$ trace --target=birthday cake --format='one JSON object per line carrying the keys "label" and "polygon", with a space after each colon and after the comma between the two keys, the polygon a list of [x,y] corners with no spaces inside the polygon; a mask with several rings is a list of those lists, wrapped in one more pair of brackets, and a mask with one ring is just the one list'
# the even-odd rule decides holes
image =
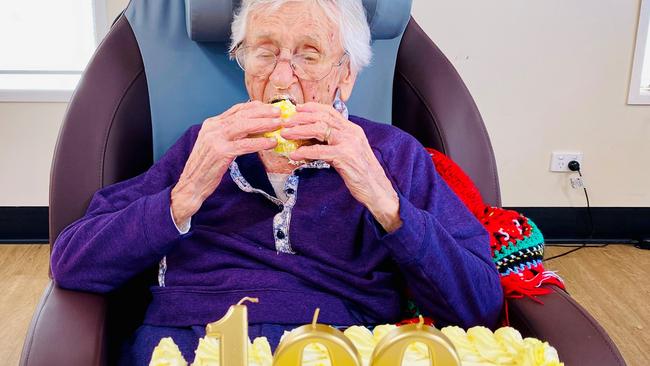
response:
{"label": "birthday cake", "polygon": [[[487,328],[478,326],[465,331],[457,326],[441,328],[442,333],[451,341],[459,356],[462,366],[562,366],[556,350],[546,342],[533,338],[523,338],[518,331],[510,327],[502,327],[493,332]],[[383,337],[398,326],[387,324],[378,326],[371,331],[363,326],[353,326],[346,329],[343,333],[354,345],[359,352],[363,366],[368,366],[375,347]],[[171,338],[163,338],[153,352],[149,366],[187,366],[188,362],[183,357]],[[200,339],[192,366],[220,366],[220,348],[218,338],[206,337]],[[259,337],[248,343],[248,366],[273,366],[273,357],[268,340],[264,337]],[[337,366],[330,363],[327,349],[319,343],[311,343],[303,350],[302,366]],[[414,342],[408,346],[404,355],[402,366],[429,366],[428,348],[422,343]],[[283,338],[291,333],[286,331]]]}

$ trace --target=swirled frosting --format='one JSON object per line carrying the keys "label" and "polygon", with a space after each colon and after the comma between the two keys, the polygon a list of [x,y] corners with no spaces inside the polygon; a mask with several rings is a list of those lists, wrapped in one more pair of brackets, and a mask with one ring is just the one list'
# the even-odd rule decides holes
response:
{"label": "swirled frosting", "polygon": [[559,366],[563,365],[559,360],[556,350],[547,343],[533,338],[522,339],[521,334],[515,329],[508,327],[499,328],[494,333],[484,327],[473,327],[466,332],[458,327],[447,327],[440,330],[451,340],[459,355],[463,366],[485,366],[489,365],[510,366]]}
{"label": "swirled frosting", "polygon": [[344,331],[344,335],[352,342],[359,352],[362,359],[362,366],[368,366],[370,363],[370,359],[374,350],[376,343],[372,332],[368,328],[361,326],[351,326]]}
{"label": "swirled frosting", "polygon": [[209,366],[220,365],[220,343],[218,338],[205,336],[207,337],[199,339],[199,343],[197,348],[195,352],[195,358],[191,366]]}
{"label": "swirled frosting", "polygon": [[248,366],[271,366],[273,362],[273,358],[270,345],[266,337],[256,337],[252,343],[249,342],[248,351]]}
{"label": "swirled frosting", "polygon": [[171,337],[167,337],[161,339],[158,345],[153,349],[152,357],[150,361],[149,366],[187,366],[187,362],[182,355],[180,350]]}
{"label": "swirled frosting", "polygon": [[[459,355],[462,366],[563,366],[558,357],[557,351],[547,343],[534,338],[523,338],[517,330],[507,327],[497,329],[494,333],[485,327],[473,327],[466,331],[456,326],[449,326],[441,330],[451,341]],[[397,326],[387,324],[376,326],[372,332],[363,326],[352,326],[345,330],[344,334],[354,345],[360,353],[363,366],[369,366],[373,352],[379,341]],[[171,338],[163,338],[153,352],[150,366],[183,366],[187,365],[178,347]],[[219,339],[211,337],[200,338],[193,366],[220,366]],[[249,366],[272,366],[273,358],[268,340],[264,337],[259,337],[248,344]],[[328,350],[321,343],[310,343],[303,351],[303,366],[331,366]],[[423,343],[415,342],[408,346],[401,366],[429,366],[428,349]],[[282,338],[289,333],[285,332]]]}

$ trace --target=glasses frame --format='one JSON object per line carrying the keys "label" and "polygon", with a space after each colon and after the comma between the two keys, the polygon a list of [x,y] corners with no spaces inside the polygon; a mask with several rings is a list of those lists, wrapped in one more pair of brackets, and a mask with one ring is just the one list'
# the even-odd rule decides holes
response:
{"label": "glasses frame", "polygon": [[[339,67],[343,65],[347,58],[349,61],[349,54],[346,50],[341,57],[338,62],[331,63],[331,66],[327,73],[321,77],[313,79],[300,77],[296,71],[297,67],[293,61],[293,56],[296,54],[292,53],[291,59],[289,60],[289,64],[294,74],[298,79],[307,81],[316,82],[320,81],[326,78],[334,69]],[[242,44],[238,44],[229,54],[230,58],[235,60],[239,67],[245,72],[247,71],[240,61],[238,54],[248,49],[259,48],[267,49],[262,46],[246,46]],[[273,67],[270,73],[266,77],[270,76],[273,73],[277,66],[280,58],[279,56],[272,52],[275,57],[275,62]],[[280,50],[285,49],[289,49],[287,48],[280,48]],[[262,75],[253,75],[259,77]]]}

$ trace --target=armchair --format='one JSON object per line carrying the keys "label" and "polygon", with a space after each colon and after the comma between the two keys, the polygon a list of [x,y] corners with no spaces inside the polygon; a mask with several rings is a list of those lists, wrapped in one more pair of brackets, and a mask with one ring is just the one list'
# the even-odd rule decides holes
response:
{"label": "armchair", "polygon": [[[94,192],[103,187],[139,174],[147,169],[184,127],[166,128],[161,106],[161,73],[167,68],[152,63],[151,25],[156,25],[150,18],[162,14],[169,29],[159,33],[176,43],[184,35],[187,48],[179,48],[179,53],[190,52],[194,37],[210,39],[211,35],[195,27],[192,6],[201,6],[201,1],[171,2],[133,0],[124,14],[119,17],[91,60],[71,101],[58,140],[51,170],[50,201],[50,243],[54,243],[62,229],[82,216]],[[488,135],[477,107],[460,77],[449,61],[410,16],[410,1],[397,2],[407,11],[401,24],[382,23],[382,18],[390,18],[393,1],[363,1],[370,17],[374,16],[375,53],[379,56],[375,70],[364,71],[364,76],[382,72],[381,67],[390,69],[387,94],[369,92],[373,88],[363,80],[355,93],[363,98],[384,98],[388,106],[401,106],[394,109],[384,108],[383,115],[369,117],[387,120],[418,138],[423,145],[436,148],[457,162],[474,181],[488,204],[500,206],[500,193],[495,159]],[[121,290],[108,296],[64,290],[51,281],[35,312],[23,349],[20,365],[102,365],[114,363],[120,341],[139,325],[148,302],[146,285],[155,282],[155,268],[135,279]],[[543,298],[544,306],[525,299],[509,301],[512,323],[525,335],[547,340],[556,347],[566,365],[625,365],[618,350],[600,326],[564,291],[554,289],[554,293]],[[198,46],[204,57],[224,46]],[[224,82],[241,83],[231,69],[224,74]],[[233,1],[219,1],[217,7],[225,6],[232,13]],[[185,124],[198,123],[196,116],[183,116]],[[223,12],[211,14],[223,21],[231,21]],[[350,111],[365,115],[352,101]],[[216,106],[204,107],[200,113],[207,113]],[[223,67],[217,59],[215,68]],[[232,94],[241,98],[240,91]]]}

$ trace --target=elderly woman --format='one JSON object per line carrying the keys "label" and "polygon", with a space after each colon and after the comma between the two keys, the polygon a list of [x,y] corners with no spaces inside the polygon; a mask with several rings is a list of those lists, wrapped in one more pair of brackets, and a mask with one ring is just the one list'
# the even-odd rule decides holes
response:
{"label": "elderly woman", "polygon": [[[104,293],[115,290],[137,274],[158,263],[158,277],[144,321],[125,350],[124,363],[144,364],[161,337],[172,336],[189,360],[205,325],[223,316],[228,307],[245,296],[259,297],[260,303],[249,306],[250,337],[265,335],[275,347],[282,331],[310,321],[316,306],[321,308],[320,321],[337,326],[399,322],[408,298],[439,325],[495,325],[500,314],[503,297],[496,269],[491,260],[487,233],[436,173],[429,155],[413,137],[391,126],[347,116],[343,102],[350,98],[357,75],[371,59],[370,32],[360,0],[244,0],[232,25],[232,55],[245,71],[245,84],[251,99],[190,128],[157,163],[142,175],[97,191],[85,216],[68,227],[57,239],[52,256],[52,272],[60,287]],[[273,152],[277,140],[260,135],[281,128],[282,138],[315,141],[299,148],[286,157]],[[268,103],[285,97],[297,103],[297,114],[283,120],[279,109]]]}

